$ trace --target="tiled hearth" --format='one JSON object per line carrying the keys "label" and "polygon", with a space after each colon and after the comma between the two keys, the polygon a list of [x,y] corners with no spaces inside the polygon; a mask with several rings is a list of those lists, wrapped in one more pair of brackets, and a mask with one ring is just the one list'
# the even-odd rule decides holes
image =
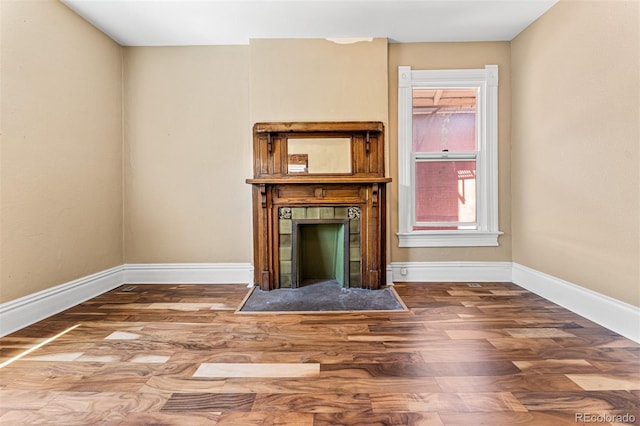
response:
{"label": "tiled hearth", "polygon": [[298,220],[317,220],[320,224],[325,220],[343,219],[348,220],[349,226],[348,260],[349,264],[349,287],[361,287],[361,270],[360,266],[361,254],[360,231],[360,216],[361,212],[359,207],[280,207],[278,211],[279,225],[279,246],[280,288],[292,288],[292,275],[294,258],[292,249],[293,245],[293,234],[295,230],[293,224]]}

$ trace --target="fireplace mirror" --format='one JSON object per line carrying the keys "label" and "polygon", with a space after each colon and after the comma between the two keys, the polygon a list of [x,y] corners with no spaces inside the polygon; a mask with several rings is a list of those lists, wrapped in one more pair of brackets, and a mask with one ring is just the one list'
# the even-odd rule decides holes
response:
{"label": "fireplace mirror", "polygon": [[310,174],[352,174],[351,145],[351,138],[326,138],[287,138],[287,158],[288,162],[287,173],[291,175]]}

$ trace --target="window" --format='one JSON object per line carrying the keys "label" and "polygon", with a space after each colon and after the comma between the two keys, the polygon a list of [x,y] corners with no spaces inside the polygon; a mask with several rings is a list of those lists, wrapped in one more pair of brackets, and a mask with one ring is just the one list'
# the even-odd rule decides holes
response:
{"label": "window", "polygon": [[470,70],[416,70],[403,66],[399,67],[399,226],[399,246],[404,247],[477,246],[497,246],[498,230],[497,153],[497,100],[498,66],[488,64],[484,69]]}

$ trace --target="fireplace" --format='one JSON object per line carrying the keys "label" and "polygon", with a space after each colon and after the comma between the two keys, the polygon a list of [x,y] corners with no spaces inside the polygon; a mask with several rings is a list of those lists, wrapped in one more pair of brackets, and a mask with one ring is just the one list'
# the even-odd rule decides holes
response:
{"label": "fireplace", "polygon": [[360,244],[359,207],[279,207],[279,244],[280,288],[297,288],[308,284],[325,281],[337,281],[343,288],[360,287]]}
{"label": "fireplace", "polygon": [[297,288],[316,281],[335,280],[345,287],[376,289],[385,284],[385,259],[386,185],[391,179],[384,177],[384,160],[383,125],[378,122],[341,122],[337,123],[259,123],[254,126],[254,178],[246,180],[253,188],[254,252],[255,283],[265,290],[280,288]]}

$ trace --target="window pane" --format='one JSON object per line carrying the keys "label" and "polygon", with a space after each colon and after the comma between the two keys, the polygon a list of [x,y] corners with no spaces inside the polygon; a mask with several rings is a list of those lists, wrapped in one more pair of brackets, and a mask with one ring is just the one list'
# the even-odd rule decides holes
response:
{"label": "window pane", "polygon": [[441,89],[413,88],[413,152],[439,152],[446,151],[455,152],[476,150],[476,116],[477,94],[476,89]]}
{"label": "window pane", "polygon": [[417,161],[415,165],[415,199],[416,207],[415,216],[418,226],[414,226],[414,230],[425,229],[453,229],[468,228],[468,226],[448,225],[428,226],[425,222],[458,222],[472,223],[476,222],[476,161],[464,161]]}

